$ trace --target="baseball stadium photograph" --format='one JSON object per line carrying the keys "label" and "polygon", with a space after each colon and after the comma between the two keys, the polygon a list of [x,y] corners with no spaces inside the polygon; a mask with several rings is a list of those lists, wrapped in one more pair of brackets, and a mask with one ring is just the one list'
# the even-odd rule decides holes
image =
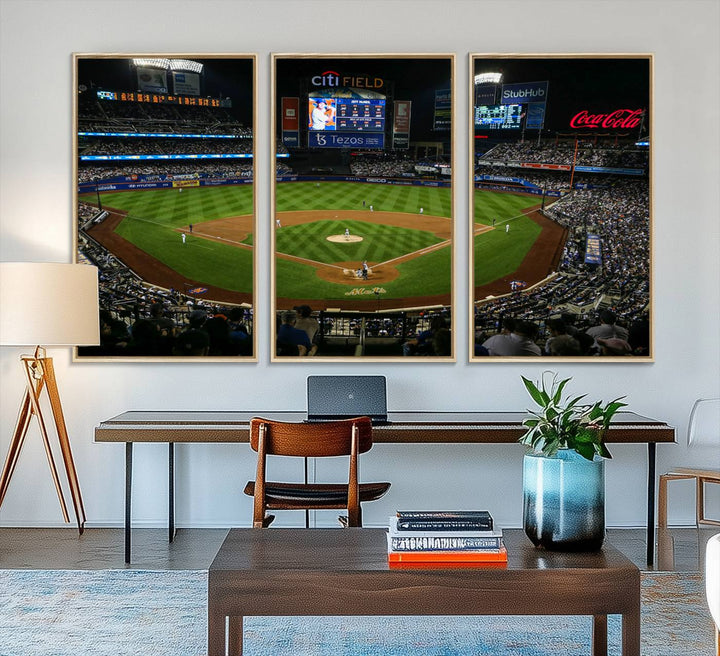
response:
{"label": "baseball stadium photograph", "polygon": [[256,360],[254,321],[255,258],[252,240],[255,232],[254,151],[255,55],[210,56],[148,55],[131,56],[75,54],[74,138],[75,152],[76,261],[94,264],[99,269],[100,346],[77,348],[78,359],[108,358],[177,359],[189,357]]}
{"label": "baseball stadium photograph", "polygon": [[389,358],[453,360],[453,318],[452,97],[453,55],[275,55],[273,59],[276,174],[273,187],[273,286],[274,292],[273,361],[312,358],[384,360]]}
{"label": "baseball stadium photograph", "polygon": [[651,207],[651,123],[652,55],[567,55],[470,56],[471,104],[470,150],[472,161],[470,270],[473,305],[470,317],[470,361],[541,356],[601,361],[610,358],[639,362],[652,360]]}

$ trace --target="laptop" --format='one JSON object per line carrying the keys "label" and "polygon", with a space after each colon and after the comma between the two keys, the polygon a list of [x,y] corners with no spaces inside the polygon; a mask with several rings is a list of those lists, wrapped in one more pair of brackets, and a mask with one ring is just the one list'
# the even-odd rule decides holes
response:
{"label": "laptop", "polygon": [[374,425],[388,424],[387,410],[386,381],[385,376],[333,376],[313,375],[307,377],[307,407],[308,413],[307,422],[330,421],[368,415]]}

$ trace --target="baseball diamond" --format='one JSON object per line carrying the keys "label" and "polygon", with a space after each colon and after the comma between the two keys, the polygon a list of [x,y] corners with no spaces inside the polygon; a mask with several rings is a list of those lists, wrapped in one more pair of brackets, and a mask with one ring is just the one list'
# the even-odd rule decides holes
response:
{"label": "baseball diamond", "polygon": [[[438,187],[419,188],[351,182],[324,182],[317,184],[297,182],[278,184],[278,200],[280,228],[276,230],[277,309],[290,308],[299,303],[348,309],[374,309],[450,304],[452,224],[449,214],[449,189]],[[89,229],[89,234],[147,281],[160,287],[181,289],[185,285],[206,285],[206,299],[234,303],[250,302],[252,289],[253,215],[246,213],[253,193],[249,186],[187,187],[181,195],[171,188],[102,194],[102,205],[111,216]],[[484,281],[475,294],[505,293],[509,278],[520,276],[531,283],[547,276],[563,232],[537,212],[537,196],[487,191],[477,194],[475,227],[476,279]],[[366,280],[355,274],[365,260],[372,271]],[[512,223],[512,244],[504,232],[505,221]],[[96,200],[94,194],[83,194],[79,199],[91,203]],[[358,288],[369,289],[382,288],[381,293],[358,293]],[[343,239],[345,229],[362,241]],[[288,209],[304,204],[304,211]],[[179,236],[184,232],[188,240],[183,244]],[[327,241],[334,234],[339,236],[336,242]],[[497,217],[494,229],[490,217]]]}

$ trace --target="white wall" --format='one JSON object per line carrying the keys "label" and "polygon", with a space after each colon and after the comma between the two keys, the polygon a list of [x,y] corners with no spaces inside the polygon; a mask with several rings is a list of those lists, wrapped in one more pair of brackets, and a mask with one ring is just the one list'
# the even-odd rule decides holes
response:
{"label": "white wall", "polygon": [[[654,175],[655,364],[553,364],[561,374],[574,376],[574,390],[607,399],[627,393],[631,409],[678,426],[680,445],[658,447],[659,472],[673,465],[709,465],[718,453],[684,446],[687,415],[694,398],[719,394],[719,281],[718,106],[720,4],[715,0],[655,1],[518,1],[442,0],[344,2],[340,0],[190,1],[2,0],[0,67],[0,207],[1,261],[72,261],[71,142],[72,52],[255,52],[259,54],[258,194],[260,266],[258,309],[261,327],[268,328],[269,269],[270,163],[270,52],[455,52],[457,56],[456,206],[456,326],[467,326],[468,153],[467,149],[468,53],[557,52],[655,52]],[[269,341],[263,338],[259,364],[172,364],[72,363],[69,348],[53,352],[90,525],[117,525],[123,518],[124,447],[93,443],[93,426],[125,409],[303,409],[306,373],[346,373],[350,364],[269,365]],[[380,446],[371,451],[363,475],[388,478],[394,485],[386,500],[367,507],[366,522],[379,525],[397,507],[472,505],[489,508],[503,526],[518,525],[521,519],[520,446]],[[467,364],[467,338],[459,338],[457,364],[357,364],[352,372],[387,374],[391,409],[521,410],[529,406],[519,375],[539,376],[545,363]],[[252,506],[240,493],[255,464],[248,446],[188,446],[178,448],[178,525],[248,525]],[[1,525],[57,525],[61,518],[36,427],[32,428],[0,515]],[[608,524],[639,525],[645,521],[645,447],[641,446],[614,447],[615,458],[608,466]],[[135,518],[150,525],[165,521],[165,447],[143,446],[137,448]],[[22,389],[17,349],[3,348],[0,354],[0,455],[5,456]],[[688,523],[694,515],[691,486],[676,483],[671,500],[671,520]],[[717,512],[720,502],[715,494],[710,503]]]}

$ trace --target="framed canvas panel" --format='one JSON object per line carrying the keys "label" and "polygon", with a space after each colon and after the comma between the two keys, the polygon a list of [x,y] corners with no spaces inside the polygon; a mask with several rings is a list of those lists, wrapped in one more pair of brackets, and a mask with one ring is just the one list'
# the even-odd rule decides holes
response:
{"label": "framed canvas panel", "polygon": [[272,361],[300,362],[336,360],[355,361],[454,361],[453,270],[453,104],[454,54],[275,54],[272,58],[273,84],[273,122],[276,169],[273,185],[273,247],[272,286],[273,292]]}
{"label": "framed canvas panel", "polygon": [[653,58],[651,54],[475,55],[470,56],[470,226],[470,360],[476,362],[523,360],[541,357],[558,360],[645,362],[653,360],[652,253],[652,94]]}
{"label": "framed canvas panel", "polygon": [[253,361],[257,360],[256,297],[256,261],[253,238],[256,233],[255,173],[256,57],[250,54],[75,54],[74,58],[74,154],[75,260],[94,264],[99,270],[101,345],[76,348],[76,360],[223,361]]}

